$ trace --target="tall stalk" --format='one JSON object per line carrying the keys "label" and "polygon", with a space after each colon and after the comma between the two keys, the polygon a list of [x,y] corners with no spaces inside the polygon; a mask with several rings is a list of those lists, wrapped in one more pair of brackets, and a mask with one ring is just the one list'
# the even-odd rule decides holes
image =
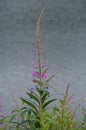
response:
{"label": "tall stalk", "polygon": [[[36,30],[36,37],[37,51],[38,60],[39,70],[40,82],[42,81],[41,74],[42,74],[41,63],[41,52],[40,39],[40,21],[45,9],[44,7],[41,12],[37,21]],[[41,89],[41,84],[40,87]]]}
{"label": "tall stalk", "polygon": [[[36,42],[37,46],[36,44],[37,48],[37,57],[38,59],[37,58],[38,62],[39,69],[38,67],[39,71],[39,78],[40,84],[39,85],[41,90],[42,84],[42,77],[41,79],[42,72],[41,59],[41,52],[40,39],[40,21],[45,9],[46,8],[43,8],[38,18],[36,28]],[[42,112],[42,104],[41,93],[40,96],[39,103],[40,101],[39,108],[39,112]]]}

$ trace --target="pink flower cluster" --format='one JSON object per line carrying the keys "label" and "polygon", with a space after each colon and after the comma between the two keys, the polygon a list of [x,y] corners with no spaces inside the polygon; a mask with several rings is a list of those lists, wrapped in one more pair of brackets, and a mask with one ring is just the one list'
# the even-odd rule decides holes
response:
{"label": "pink flower cluster", "polygon": [[[33,81],[39,78],[40,76],[39,72],[35,71],[33,71],[32,76],[32,81]],[[41,77],[43,80],[47,78],[47,71],[44,71],[41,75]]]}
{"label": "pink flower cluster", "polygon": [[39,72],[35,71],[33,71],[32,76],[32,81],[33,81],[37,78],[39,77]]}
{"label": "pink flower cluster", "polygon": [[[46,57],[46,52],[41,51],[42,47],[41,49],[40,43],[40,39],[39,41],[40,37],[39,38],[38,34],[39,36],[38,31],[37,33],[38,35],[36,35],[35,34],[36,39],[32,45],[33,45],[34,49],[32,50],[34,57],[32,59],[32,64],[34,65],[34,69],[32,73],[32,81],[33,83],[37,83],[38,85],[43,86],[44,83],[46,78],[47,78],[48,74],[48,72],[46,68],[47,66],[46,60],[47,56]],[[35,89],[36,91],[37,89],[32,87],[31,89],[30,87],[30,92],[33,93]],[[44,61],[40,61],[43,59],[44,57]],[[45,89],[47,89],[46,87]]]}

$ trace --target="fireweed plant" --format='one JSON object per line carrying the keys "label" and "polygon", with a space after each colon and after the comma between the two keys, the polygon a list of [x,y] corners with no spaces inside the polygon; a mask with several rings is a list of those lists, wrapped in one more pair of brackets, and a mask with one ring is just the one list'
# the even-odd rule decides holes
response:
{"label": "fireweed plant", "polygon": [[[43,62],[41,59],[41,55],[44,55],[44,59],[46,58],[45,54],[47,53],[41,51],[40,38],[40,20],[42,15],[44,11],[44,7],[43,10],[41,12],[37,22],[35,37],[35,42],[33,44],[34,49],[33,52],[35,57],[33,59],[34,71],[33,69],[32,76],[32,82],[34,83],[34,87],[31,87],[27,93],[25,94],[27,94],[29,98],[28,99],[22,98],[21,99],[23,102],[29,106],[29,107],[30,120],[32,117],[34,124],[34,128],[37,127],[35,128],[40,128],[40,129],[42,128],[42,124],[40,123],[41,121],[41,116],[47,109],[49,104],[52,103],[52,102],[58,100],[54,98],[55,99],[50,99],[49,97],[49,93],[48,89],[50,86],[49,82],[53,77],[54,76],[48,77],[48,68],[47,64],[45,60]],[[33,118],[34,116],[35,120]],[[27,109],[28,109],[28,108],[24,108]]]}
{"label": "fireweed plant", "polygon": [[[73,96],[74,95],[69,96],[68,90],[69,92],[69,84],[68,84],[65,92],[63,95],[62,99],[59,99],[59,103],[58,107],[57,105],[52,106],[52,110],[50,105],[51,112],[49,109],[49,105],[53,102],[58,100],[56,98],[52,98],[51,94],[49,91],[52,86],[51,87],[50,82],[53,77],[53,76],[48,77],[48,69],[49,69],[45,59],[46,57],[46,53],[42,51],[41,47],[40,38],[40,21],[42,16],[45,9],[46,8],[43,8],[37,21],[35,36],[35,42],[33,43],[33,47],[34,49],[32,51],[34,55],[32,63],[34,67],[32,74],[32,81],[34,85],[34,87],[29,88],[26,93],[27,97],[27,98],[22,97],[20,98],[22,102],[22,106],[20,107],[16,99],[12,96],[16,107],[17,108],[13,110],[11,115],[6,117],[2,118],[1,109],[1,105],[0,108],[0,130],[86,130],[86,110],[84,110],[83,115],[83,122],[79,124],[78,123],[74,118],[74,117],[79,106],[73,111],[71,109],[71,100]],[[44,58],[41,57],[43,56]]]}

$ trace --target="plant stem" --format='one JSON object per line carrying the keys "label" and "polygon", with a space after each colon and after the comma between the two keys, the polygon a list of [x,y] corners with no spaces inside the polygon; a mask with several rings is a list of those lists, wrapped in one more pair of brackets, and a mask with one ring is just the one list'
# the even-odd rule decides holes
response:
{"label": "plant stem", "polygon": [[[36,37],[37,51],[38,59],[39,73],[39,78],[40,82],[39,86],[41,90],[42,84],[42,78],[41,77],[42,73],[41,60],[41,54],[40,50],[41,52],[40,43],[40,21],[43,13],[45,9],[44,7],[41,12],[37,21],[36,30]],[[39,105],[39,110],[41,113],[42,109],[42,98],[40,93],[39,102],[40,102]]]}

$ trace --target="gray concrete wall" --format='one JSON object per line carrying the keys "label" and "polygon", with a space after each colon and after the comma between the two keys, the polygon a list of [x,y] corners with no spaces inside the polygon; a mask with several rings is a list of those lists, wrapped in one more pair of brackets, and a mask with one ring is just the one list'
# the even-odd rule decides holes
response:
{"label": "gray concrete wall", "polygon": [[[0,0],[0,101],[3,106],[3,112],[5,115],[10,113],[14,106],[11,95],[13,92],[16,98],[20,97],[19,96],[24,94],[27,89],[33,85],[31,81],[32,65],[32,45],[34,38],[34,34],[36,22],[38,17],[41,10],[45,5],[46,9],[41,21],[41,29],[42,45],[43,49],[47,52],[48,57],[47,62],[50,67],[49,73],[55,75],[55,79],[52,82],[53,86],[56,88],[57,92],[55,90],[55,95],[57,95],[65,90],[68,82],[70,83],[70,93],[77,93],[74,97],[76,104],[81,103],[82,106],[86,106],[86,100],[85,102],[86,94],[86,1],[84,0],[28,0]],[[79,97],[83,97],[81,101]]]}

